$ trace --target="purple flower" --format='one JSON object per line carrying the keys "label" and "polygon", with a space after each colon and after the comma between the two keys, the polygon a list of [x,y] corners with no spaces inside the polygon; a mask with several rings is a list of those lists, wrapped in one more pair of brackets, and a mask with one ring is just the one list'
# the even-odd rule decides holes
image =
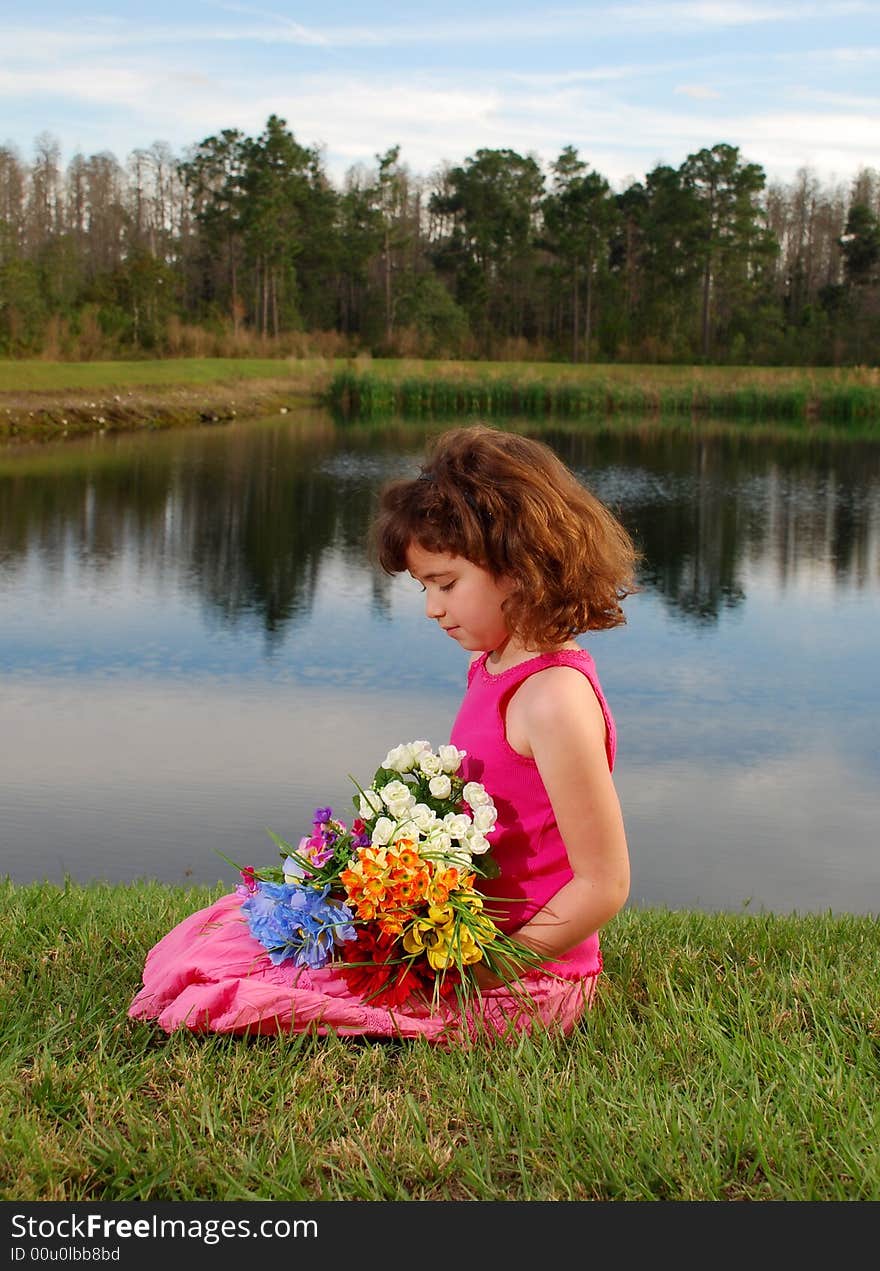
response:
{"label": "purple flower", "polygon": [[[334,843],[329,841],[326,836],[302,837],[296,850],[299,856],[314,866],[316,870],[321,868],[333,855]],[[300,877],[309,876],[315,871],[307,870],[288,855],[283,864],[283,870],[285,874],[295,874]]]}
{"label": "purple flower", "polygon": [[254,867],[250,865],[243,867],[240,871],[241,882],[235,889],[238,894],[246,897],[254,894],[257,888],[257,881]]}
{"label": "purple flower", "polygon": [[352,824],[352,831],[355,836],[352,841],[355,848],[367,846],[371,843],[371,833],[362,818],[355,818]]}
{"label": "purple flower", "polygon": [[331,806],[315,809],[314,818],[314,824],[318,826],[330,821],[333,815]]}
{"label": "purple flower", "polygon": [[336,944],[354,939],[353,915],[348,906],[328,899],[329,884],[321,889],[297,884],[260,882],[255,893],[243,901],[241,908],[247,920],[251,934],[268,950],[271,962],[276,965],[289,958],[298,966],[307,966],[314,970],[323,966],[331,959]]}

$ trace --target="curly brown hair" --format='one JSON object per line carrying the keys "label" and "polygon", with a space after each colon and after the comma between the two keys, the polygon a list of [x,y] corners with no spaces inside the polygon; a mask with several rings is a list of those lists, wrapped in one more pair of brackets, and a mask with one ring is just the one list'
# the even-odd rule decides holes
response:
{"label": "curly brown hair", "polygon": [[639,554],[625,528],[544,442],[480,424],[446,431],[432,441],[420,476],[393,480],[381,489],[371,544],[376,561],[388,575],[405,571],[407,551],[413,541],[428,551],[459,555],[514,584],[503,606],[507,627],[526,647],[541,651],[560,646],[577,633],[611,628],[627,621],[619,602],[636,590],[635,569]]}

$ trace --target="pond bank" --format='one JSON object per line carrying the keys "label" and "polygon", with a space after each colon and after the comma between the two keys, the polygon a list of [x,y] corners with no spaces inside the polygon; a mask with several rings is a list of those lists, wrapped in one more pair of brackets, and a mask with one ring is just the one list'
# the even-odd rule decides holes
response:
{"label": "pond bank", "polygon": [[615,416],[696,425],[713,419],[731,424],[775,423],[808,432],[820,424],[875,435],[880,421],[880,369],[867,367],[841,368],[749,367],[434,361],[413,359],[193,358],[84,363],[0,360],[0,442],[44,442],[93,433],[188,427],[269,415],[299,406],[322,406],[345,418],[371,420],[394,414],[406,418],[502,417],[519,416],[577,421]]}
{"label": "pond bank", "polygon": [[318,394],[287,378],[198,384],[150,385],[116,389],[50,390],[0,393],[0,442],[47,442],[95,433],[149,431],[177,427],[190,427],[230,421],[238,417],[262,417],[318,403]]}

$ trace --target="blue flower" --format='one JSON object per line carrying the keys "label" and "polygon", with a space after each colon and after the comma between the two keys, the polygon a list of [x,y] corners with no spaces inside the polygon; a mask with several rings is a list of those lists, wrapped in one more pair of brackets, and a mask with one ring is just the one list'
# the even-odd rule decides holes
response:
{"label": "blue flower", "polygon": [[290,875],[300,878],[305,877],[305,869],[293,856],[287,856],[282,865],[282,870],[285,876]]}
{"label": "blue flower", "polygon": [[241,908],[247,920],[251,934],[268,950],[271,962],[276,965],[289,958],[298,966],[307,966],[312,969],[323,967],[331,958],[335,945],[355,938],[352,911],[345,905],[328,899],[329,885],[319,889],[298,884],[259,882],[257,892],[243,901]]}

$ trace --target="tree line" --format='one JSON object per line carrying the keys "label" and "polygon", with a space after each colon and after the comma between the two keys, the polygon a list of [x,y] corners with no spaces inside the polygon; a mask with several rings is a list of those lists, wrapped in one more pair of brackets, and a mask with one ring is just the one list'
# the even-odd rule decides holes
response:
{"label": "tree line", "polygon": [[132,152],[123,165],[109,151],[61,163],[59,143],[47,132],[37,138],[31,161],[0,145],[0,354],[90,357],[137,353],[310,351],[595,361],[813,365],[877,363],[880,346],[880,171],[863,167],[847,185],[825,185],[807,168],[788,184],[768,181],[764,170],[726,142],[693,153],[678,167],[661,164],[619,192],[570,145],[545,169],[535,155],[485,147],[426,176],[413,175],[395,146],[332,183],[318,148],[299,143],[284,120],[272,114],[258,137],[227,128],[176,157],[164,142]]}

